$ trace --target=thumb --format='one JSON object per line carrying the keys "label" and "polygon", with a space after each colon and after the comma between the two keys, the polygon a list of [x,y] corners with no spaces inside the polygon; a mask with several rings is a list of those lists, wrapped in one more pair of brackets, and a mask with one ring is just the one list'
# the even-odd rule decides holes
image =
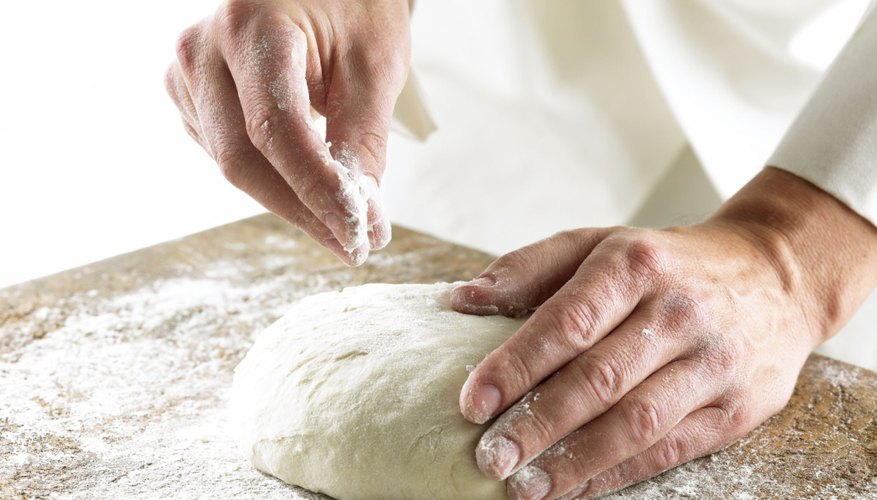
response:
{"label": "thumb", "polygon": [[326,138],[331,145],[330,149],[334,158],[350,170],[351,175],[358,180],[368,199],[368,223],[369,237],[372,250],[381,249],[389,243],[391,236],[390,223],[384,212],[379,188],[385,167],[387,141],[395,102],[401,90],[399,85],[386,83],[388,79],[374,78],[345,80],[341,78],[344,87],[329,97]]}
{"label": "thumb", "polygon": [[582,229],[562,232],[504,255],[493,262],[478,277],[455,288],[450,296],[453,309],[469,314],[488,315],[522,316],[530,312],[548,299],[573,277],[579,267],[591,252],[613,230],[602,229]]}

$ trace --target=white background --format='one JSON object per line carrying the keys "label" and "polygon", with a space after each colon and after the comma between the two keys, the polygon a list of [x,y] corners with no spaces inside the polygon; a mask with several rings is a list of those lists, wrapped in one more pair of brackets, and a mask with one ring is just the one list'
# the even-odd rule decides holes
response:
{"label": "white background", "polygon": [[[226,183],[209,157],[184,133],[176,110],[163,89],[163,74],[174,56],[174,42],[179,32],[215,10],[218,0],[157,1],[136,3],[101,0],[73,2],[55,0],[46,2],[7,2],[0,17],[0,274],[0,288],[177,237],[261,212],[263,208]],[[811,44],[799,43],[795,51],[828,61],[836,47],[826,47],[825,36],[813,36]],[[417,148],[398,136],[391,138],[403,150]],[[435,221],[425,229],[437,230],[456,221]],[[422,226],[402,211],[400,222]],[[488,248],[497,253],[511,248]]]}
{"label": "white background", "polygon": [[226,183],[207,154],[185,134],[176,109],[164,91],[163,74],[174,56],[176,34],[213,11],[218,0],[129,2],[95,1],[5,2],[0,17],[0,287],[136,249],[261,212],[261,207]]}

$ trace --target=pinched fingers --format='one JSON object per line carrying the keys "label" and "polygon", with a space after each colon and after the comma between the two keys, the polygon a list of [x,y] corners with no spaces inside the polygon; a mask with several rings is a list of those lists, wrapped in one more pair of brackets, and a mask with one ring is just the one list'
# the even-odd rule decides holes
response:
{"label": "pinched fingers", "polygon": [[305,33],[286,16],[278,14],[253,16],[248,9],[237,7],[232,4],[219,17],[220,47],[236,86],[243,114],[245,129],[250,141],[270,163],[301,201],[320,222],[327,226],[346,250],[368,256],[367,188],[362,184],[361,174],[355,164],[334,159],[327,145],[311,124],[311,103],[308,86],[309,42]]}
{"label": "pinched fingers", "polygon": [[244,126],[244,118],[235,84],[222,58],[199,40],[206,35],[199,29],[191,29],[182,35],[178,44],[179,72],[171,70],[169,77],[172,81],[168,86],[183,103],[187,95],[190,104],[184,106],[184,118],[189,115],[195,115],[201,128],[197,131],[204,147],[217,163],[228,181],[251,196],[268,209],[305,231],[308,235],[325,246],[350,266],[363,263],[367,254],[356,250],[349,252],[344,249],[329,230],[302,202],[260,151],[253,146]]}
{"label": "pinched fingers", "polygon": [[179,110],[185,127],[190,136],[194,139],[206,149],[201,136],[200,125],[195,107],[193,101],[181,72],[179,65],[175,62],[168,67],[165,76],[165,87],[168,94]]}
{"label": "pinched fingers", "polygon": [[379,187],[385,166],[387,141],[395,103],[405,81],[406,65],[394,52],[386,53],[362,49],[347,51],[344,60],[326,93],[325,111],[327,119],[326,137],[334,157],[363,176],[367,182],[368,206],[368,227],[370,240],[374,249],[382,248],[388,243],[391,235],[389,221],[386,217],[379,193]]}

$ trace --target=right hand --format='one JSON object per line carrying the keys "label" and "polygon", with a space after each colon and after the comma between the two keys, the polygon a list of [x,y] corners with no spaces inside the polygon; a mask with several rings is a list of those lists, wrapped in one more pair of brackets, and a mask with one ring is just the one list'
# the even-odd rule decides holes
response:
{"label": "right hand", "polygon": [[[380,249],[390,241],[390,227],[377,196],[384,167],[387,137],[393,108],[406,79],[410,54],[408,0],[226,0],[214,15],[185,30],[177,40],[177,59],[166,74],[167,91],[180,110],[186,131],[215,159],[226,179],[270,210],[300,228],[351,266],[364,263],[370,250]],[[311,127],[313,111],[327,117],[326,141]]]}

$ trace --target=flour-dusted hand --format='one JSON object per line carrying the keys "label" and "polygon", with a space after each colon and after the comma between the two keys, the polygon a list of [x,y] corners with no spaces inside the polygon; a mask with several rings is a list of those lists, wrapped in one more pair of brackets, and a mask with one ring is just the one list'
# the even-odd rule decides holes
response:
{"label": "flour-dusted hand", "polygon": [[[384,168],[386,143],[393,107],[406,78],[409,53],[409,16],[407,0],[344,1],[304,0],[226,0],[212,16],[184,31],[177,42],[177,59],[166,74],[166,88],[181,112],[186,130],[215,159],[227,179],[269,209],[299,227],[351,265],[362,264],[371,250],[387,245],[391,229],[378,200],[378,187]],[[327,118],[326,141],[312,127],[312,109]]]}
{"label": "flour-dusted hand", "polygon": [[838,330],[877,283],[877,229],[832,197],[794,175],[768,167],[705,224],[657,230],[616,228],[565,232],[498,259],[479,278],[454,290],[453,307],[474,314],[520,314],[536,309],[521,329],[477,366],[464,385],[459,402],[465,418],[480,423],[499,416],[483,436],[475,451],[480,469],[491,478],[505,479],[511,498],[593,497],[647,479],[679,464],[717,450],[744,435],[787,404],[802,365],[813,348]]}

